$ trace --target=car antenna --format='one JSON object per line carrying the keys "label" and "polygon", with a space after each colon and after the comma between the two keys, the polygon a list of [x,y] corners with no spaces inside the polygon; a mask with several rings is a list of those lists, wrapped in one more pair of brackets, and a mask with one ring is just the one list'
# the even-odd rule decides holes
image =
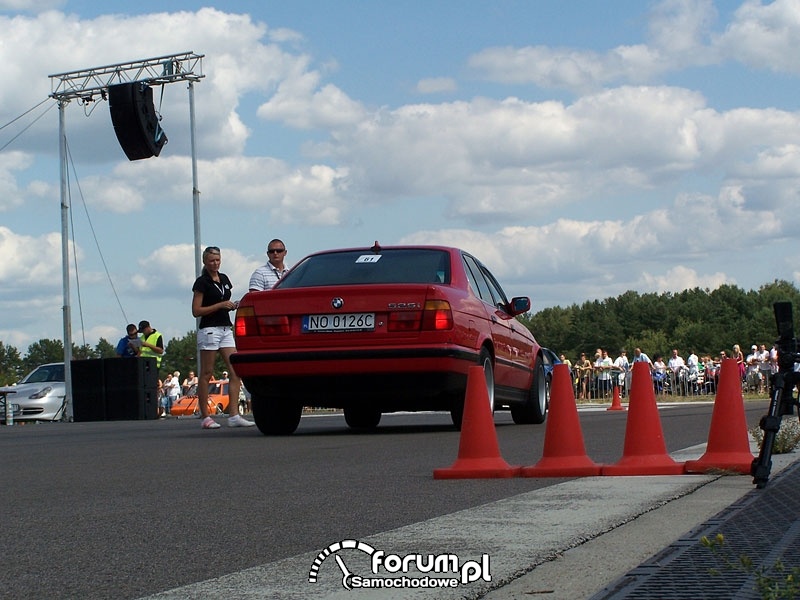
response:
{"label": "car antenna", "polygon": [[372,253],[379,254],[381,251],[381,247],[377,239],[371,249]]}

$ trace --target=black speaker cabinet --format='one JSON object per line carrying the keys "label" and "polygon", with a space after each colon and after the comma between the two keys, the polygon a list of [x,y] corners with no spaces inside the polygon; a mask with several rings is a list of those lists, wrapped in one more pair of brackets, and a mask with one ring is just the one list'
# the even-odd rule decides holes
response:
{"label": "black speaker cabinet", "polygon": [[134,420],[157,419],[157,387],[158,373],[155,358],[110,358],[105,360],[104,369],[105,393],[105,411],[107,420]]}
{"label": "black speaker cabinet", "polygon": [[159,155],[163,146],[168,141],[160,124],[153,103],[153,91],[150,86],[142,82],[127,82],[109,86],[108,91],[109,106],[114,130],[121,147],[130,161],[148,158]]}
{"label": "black speaker cabinet", "polygon": [[91,359],[89,360],[75,360],[71,362],[72,387],[73,419],[77,422],[102,421],[106,420],[106,408],[104,373],[105,359]]}

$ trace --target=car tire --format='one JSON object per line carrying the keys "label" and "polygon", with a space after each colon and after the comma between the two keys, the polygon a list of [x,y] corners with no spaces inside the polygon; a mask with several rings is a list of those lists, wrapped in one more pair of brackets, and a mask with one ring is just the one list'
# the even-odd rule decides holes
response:
{"label": "car tire", "polygon": [[[477,365],[483,367],[490,407],[493,416],[495,407],[494,401],[495,395],[494,368],[491,353],[485,348],[481,348]],[[457,430],[461,429],[463,417],[465,398],[465,391],[454,397],[451,404],[451,419]]]}
{"label": "car tire", "polygon": [[510,408],[513,421],[517,424],[540,424],[544,422],[548,406],[548,388],[543,364],[541,358],[538,358],[532,384],[525,402],[521,404],[513,404]]}
{"label": "car tire", "polygon": [[255,423],[260,431],[265,435],[290,435],[296,430],[299,424],[302,412],[302,405],[298,403],[273,397],[260,397],[253,395],[251,399],[251,409]]}
{"label": "car tire", "polygon": [[371,406],[354,405],[344,407],[343,411],[345,420],[347,424],[351,429],[362,430],[374,430],[379,424],[382,414],[379,410]]}

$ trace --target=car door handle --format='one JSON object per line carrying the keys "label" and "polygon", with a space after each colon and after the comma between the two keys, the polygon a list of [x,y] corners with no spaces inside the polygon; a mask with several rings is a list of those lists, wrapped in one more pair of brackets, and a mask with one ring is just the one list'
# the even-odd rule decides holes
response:
{"label": "car door handle", "polygon": [[494,315],[491,316],[491,320],[493,323],[497,323],[498,321],[497,317]]}

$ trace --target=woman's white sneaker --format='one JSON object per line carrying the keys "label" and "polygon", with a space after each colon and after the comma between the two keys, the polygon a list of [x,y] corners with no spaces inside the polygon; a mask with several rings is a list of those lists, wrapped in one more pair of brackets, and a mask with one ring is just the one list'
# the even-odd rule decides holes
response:
{"label": "woman's white sneaker", "polygon": [[237,414],[228,418],[228,426],[233,427],[247,427],[254,426],[255,423],[244,418],[240,415]]}
{"label": "woman's white sneaker", "polygon": [[204,429],[213,429],[220,428],[220,426],[212,417],[208,416],[202,420],[201,427]]}

